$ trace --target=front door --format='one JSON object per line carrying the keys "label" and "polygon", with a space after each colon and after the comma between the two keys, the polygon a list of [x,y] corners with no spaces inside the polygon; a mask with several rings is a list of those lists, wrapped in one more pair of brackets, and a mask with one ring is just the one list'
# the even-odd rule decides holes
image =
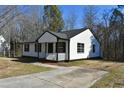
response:
{"label": "front door", "polygon": [[48,43],[48,48],[47,46],[48,50],[47,48],[48,52],[49,53],[53,53],[53,43]]}
{"label": "front door", "polygon": [[56,60],[56,59],[55,46],[54,47],[55,43],[47,43],[46,52],[46,59],[49,60]]}

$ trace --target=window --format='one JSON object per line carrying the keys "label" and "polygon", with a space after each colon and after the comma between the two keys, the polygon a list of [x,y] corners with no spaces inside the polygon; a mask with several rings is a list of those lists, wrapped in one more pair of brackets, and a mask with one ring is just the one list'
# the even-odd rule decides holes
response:
{"label": "window", "polygon": [[48,43],[48,53],[53,53],[53,43]]}
{"label": "window", "polygon": [[39,44],[35,44],[35,52],[41,52],[41,46],[43,45]]}
{"label": "window", "polygon": [[35,43],[35,52],[38,52],[38,44]]}
{"label": "window", "polygon": [[39,44],[38,45],[39,52],[43,51],[42,50],[42,44],[41,43]]}
{"label": "window", "polygon": [[93,48],[93,54],[95,51],[95,45],[93,43],[92,50]]}
{"label": "window", "polygon": [[61,53],[65,53],[66,49],[65,51],[65,44],[66,46],[65,42],[60,42],[56,43],[57,50],[56,51],[56,52]]}
{"label": "window", "polygon": [[80,53],[84,53],[84,43],[77,43],[77,52]]}
{"label": "window", "polygon": [[29,44],[24,44],[24,50],[25,52],[29,52]]}

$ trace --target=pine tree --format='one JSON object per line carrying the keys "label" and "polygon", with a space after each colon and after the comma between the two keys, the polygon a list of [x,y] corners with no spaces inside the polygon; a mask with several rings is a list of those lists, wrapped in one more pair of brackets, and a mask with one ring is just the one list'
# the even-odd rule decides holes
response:
{"label": "pine tree", "polygon": [[64,25],[64,23],[61,12],[57,6],[55,5],[49,6],[51,5],[48,5],[44,6],[44,16],[43,17],[45,26],[45,30],[54,31],[59,31],[63,29]]}

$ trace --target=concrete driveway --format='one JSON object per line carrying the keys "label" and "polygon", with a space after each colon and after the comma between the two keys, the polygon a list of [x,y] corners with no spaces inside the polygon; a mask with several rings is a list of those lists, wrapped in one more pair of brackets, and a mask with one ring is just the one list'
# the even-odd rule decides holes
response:
{"label": "concrete driveway", "polygon": [[[99,79],[108,72],[95,70],[94,69],[90,69],[75,67],[53,67],[56,68],[55,70],[44,72],[27,75],[14,77],[13,77],[2,79],[0,79],[0,87],[9,88],[75,88],[86,87],[90,87],[92,85]],[[49,66],[51,65],[37,64],[33,64],[36,65],[40,65],[44,66],[43,65],[48,67]]]}

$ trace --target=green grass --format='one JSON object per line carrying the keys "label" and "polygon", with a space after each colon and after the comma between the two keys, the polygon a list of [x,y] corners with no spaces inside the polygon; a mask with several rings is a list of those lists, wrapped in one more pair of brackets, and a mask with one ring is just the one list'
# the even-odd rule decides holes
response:
{"label": "green grass", "polygon": [[16,62],[12,61],[4,60],[0,59],[0,78],[5,78],[15,76],[23,75],[35,73],[46,71],[53,70],[53,68],[45,67],[37,66],[27,63]]}

